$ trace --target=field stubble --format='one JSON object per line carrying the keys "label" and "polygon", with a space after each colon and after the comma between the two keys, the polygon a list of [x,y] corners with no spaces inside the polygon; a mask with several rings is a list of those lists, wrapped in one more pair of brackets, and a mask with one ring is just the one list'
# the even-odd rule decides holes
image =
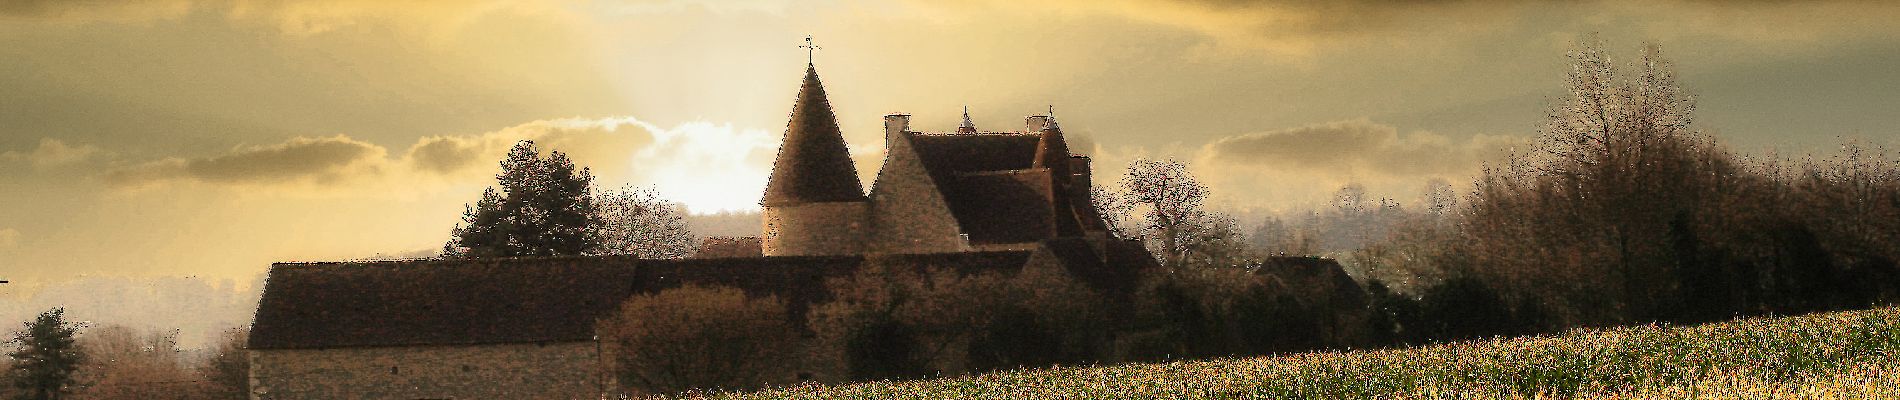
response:
{"label": "field stubble", "polygon": [[1560,334],[1463,342],[1408,348],[1330,351],[1261,357],[1016,370],[978,375],[925,380],[872,382],[835,386],[809,384],[749,393],[687,393],[688,398],[1013,398],[1390,398],[1413,399],[1458,398],[1900,398],[1900,308],[1888,308],[1773,318],[1750,318],[1693,326],[1647,325],[1615,328],[1574,330]]}

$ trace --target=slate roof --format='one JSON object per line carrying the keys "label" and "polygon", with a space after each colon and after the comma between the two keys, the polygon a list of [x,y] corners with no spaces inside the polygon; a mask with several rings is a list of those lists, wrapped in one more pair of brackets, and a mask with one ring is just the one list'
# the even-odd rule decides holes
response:
{"label": "slate roof", "polygon": [[593,337],[593,319],[614,308],[634,290],[635,259],[620,257],[571,258],[341,263],[274,263],[269,273],[249,337],[249,349],[361,347],[399,345],[509,343],[584,341]]}
{"label": "slate roof", "polygon": [[1088,187],[1078,187],[1071,176],[1078,166],[1058,129],[1032,133],[915,134],[910,137],[912,145],[963,230],[974,244],[1023,243],[1054,237],[1078,236],[1085,231],[1106,231],[1101,217],[1086,194]]}
{"label": "slate roof", "polygon": [[1040,138],[1037,134],[1003,133],[981,133],[977,134],[918,134],[912,136],[912,144],[964,233],[976,244],[1029,242],[1054,236],[1054,214],[1049,205],[1051,190],[1048,170],[1033,170]]}
{"label": "slate roof", "polygon": [[595,320],[609,315],[630,295],[656,293],[690,283],[734,287],[753,295],[774,295],[785,301],[794,321],[803,321],[808,305],[829,300],[826,280],[850,274],[868,262],[909,269],[942,268],[963,272],[1020,270],[1030,255],[1026,251],[873,256],[778,257],[667,260],[642,260],[621,256],[319,263],[281,263],[272,265],[247,344],[252,349],[308,349],[397,346],[575,342],[592,340]]}
{"label": "slate roof", "polygon": [[939,184],[952,213],[972,244],[1018,243],[1031,242],[1052,237],[1056,235],[1056,215],[1050,206],[1052,192],[1049,171],[1045,169],[1023,171],[959,175]]}
{"label": "slate roof", "polygon": [[1327,258],[1278,256],[1265,258],[1255,270],[1255,274],[1273,277],[1293,289],[1329,294],[1327,301],[1342,309],[1360,309],[1366,306],[1367,298],[1364,290],[1343,268],[1336,260]]}
{"label": "slate roof", "polygon": [[863,201],[865,196],[836,119],[814,67],[808,66],[769,180],[761,201],[762,206],[807,202]]}
{"label": "slate roof", "polygon": [[1032,167],[1040,137],[1035,134],[1003,133],[983,133],[979,134],[917,134],[912,137],[912,146],[935,179],[962,173],[1027,169]]}

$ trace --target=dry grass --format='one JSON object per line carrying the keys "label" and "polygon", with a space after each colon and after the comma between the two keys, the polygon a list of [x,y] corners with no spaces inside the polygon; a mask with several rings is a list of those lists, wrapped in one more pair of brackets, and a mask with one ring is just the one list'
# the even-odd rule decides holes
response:
{"label": "dry grass", "polygon": [[1753,318],[1687,327],[1656,325],[1573,331],[1564,334],[1463,342],[1403,349],[1316,352],[1271,357],[1205,360],[1079,368],[1067,367],[1010,371],[963,377],[910,381],[876,382],[836,386],[805,385],[760,392],[695,394],[691,396],[730,399],[771,398],[1504,398],[1900,398],[1900,308],[1888,308],[1776,318]]}

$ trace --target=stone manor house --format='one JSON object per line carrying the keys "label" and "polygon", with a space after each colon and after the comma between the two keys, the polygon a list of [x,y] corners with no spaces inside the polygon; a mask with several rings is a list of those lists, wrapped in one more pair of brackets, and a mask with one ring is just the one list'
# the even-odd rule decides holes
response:
{"label": "stone manor house", "polygon": [[982,132],[964,115],[963,124],[951,133],[917,133],[904,113],[884,116],[886,159],[866,195],[814,67],[807,67],[763,200],[762,233],[752,250],[679,260],[644,260],[617,256],[363,262],[277,263],[271,267],[249,340],[253,399],[595,399],[618,391],[595,324],[628,298],[690,283],[728,286],[784,299],[794,315],[827,298],[825,280],[849,275],[864,265],[968,271],[1057,270],[1108,293],[1130,291],[1136,270],[1153,266],[1154,259],[1139,243],[1112,238],[1089,198],[1091,179],[1089,158],[1071,153],[1053,116],[1030,116],[1020,131]]}

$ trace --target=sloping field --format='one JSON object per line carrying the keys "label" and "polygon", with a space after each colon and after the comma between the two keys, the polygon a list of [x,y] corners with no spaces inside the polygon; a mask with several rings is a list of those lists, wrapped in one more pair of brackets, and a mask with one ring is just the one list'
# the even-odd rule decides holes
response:
{"label": "sloping field", "polygon": [[1565,334],[1468,342],[1403,349],[1320,352],[1270,357],[1022,370],[955,378],[831,386],[800,386],[760,392],[707,394],[713,398],[916,398],[1518,398],[1900,398],[1900,308],[1888,308],[1776,318],[1753,318],[1694,326],[1648,326],[1572,331]]}

